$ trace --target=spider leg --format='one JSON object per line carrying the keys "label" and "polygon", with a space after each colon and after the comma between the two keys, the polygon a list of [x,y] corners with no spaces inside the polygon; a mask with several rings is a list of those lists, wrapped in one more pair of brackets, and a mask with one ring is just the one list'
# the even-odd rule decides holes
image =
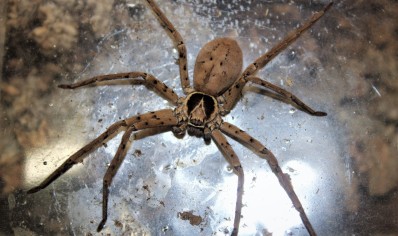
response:
{"label": "spider leg", "polygon": [[330,2],[322,11],[317,12],[308,20],[301,26],[292,32],[291,32],[279,43],[275,46],[269,51],[258,58],[246,68],[238,80],[222,95],[224,104],[224,108],[227,114],[236,103],[240,96],[242,90],[247,81],[247,77],[248,77],[254,74],[263,67],[281,52],[284,50],[298,38],[325,14],[329,10],[333,3],[334,2]]}
{"label": "spider leg", "polygon": [[97,232],[100,232],[103,228],[107,219],[108,200],[109,192],[109,188],[113,179],[125,157],[126,151],[126,147],[132,132],[133,132],[135,128],[133,127],[129,127],[126,131],[122,137],[121,143],[120,144],[114,157],[111,162],[109,167],[107,170],[103,180],[103,191],[102,214],[102,219],[97,228]]}
{"label": "spider leg", "polygon": [[103,196],[102,215],[102,219],[97,228],[97,232],[100,232],[103,228],[106,222],[107,218],[108,204],[109,188],[113,179],[125,156],[127,144],[132,132],[145,129],[150,129],[158,127],[161,128],[168,126],[178,125],[178,120],[174,116],[173,111],[169,109],[159,110],[160,111],[150,112],[139,116],[135,116],[125,120],[126,123],[129,127],[123,136],[120,144],[114,158],[111,163],[105,174],[103,182]]}
{"label": "spider leg", "polygon": [[90,85],[99,82],[115,80],[126,80],[126,79],[130,80],[138,78],[141,78],[143,83],[162,95],[164,97],[175,105],[177,104],[178,98],[174,91],[161,81],[157,79],[152,75],[147,73],[141,72],[128,72],[124,73],[121,73],[104,75],[100,75],[74,83],[70,84],[64,84],[58,85],[59,88],[68,89],[75,89],[84,86]]}
{"label": "spider leg", "polygon": [[71,156],[49,176],[42,182],[37,186],[27,191],[28,195],[42,190],[67,171],[74,165],[83,161],[84,157],[90,152],[101,144],[107,139],[119,130],[120,127],[126,126],[125,120],[121,120],[111,125],[106,131],[86,145],[79,150]]}
{"label": "spider leg", "polygon": [[243,169],[237,155],[235,153],[231,146],[228,142],[223,134],[219,130],[215,130],[211,132],[211,136],[214,141],[229,163],[233,168],[234,172],[237,174],[238,178],[237,197],[235,209],[234,223],[234,227],[231,236],[237,236],[238,234],[241,216],[242,202],[243,192],[244,178],[244,174]]}
{"label": "spider leg", "polygon": [[156,3],[152,0],[146,0],[149,5],[154,13],[156,14],[161,25],[170,35],[175,44],[179,54],[178,64],[179,64],[180,75],[181,83],[184,93],[187,94],[191,92],[192,90],[189,79],[188,75],[187,66],[187,52],[186,47],[180,34],[160,9]]}
{"label": "spider leg", "polygon": [[265,147],[257,140],[252,137],[248,134],[237,127],[225,121],[220,127],[221,131],[254,151],[262,158],[266,159],[271,169],[278,179],[281,185],[284,189],[291,200],[295,208],[299,213],[303,223],[307,230],[311,236],[315,236],[316,234],[305,212],[301,203],[294,190],[290,180],[289,176],[283,173],[280,167],[276,158],[271,151],[270,151]]}
{"label": "spider leg", "polygon": [[284,89],[277,86],[271,83],[254,76],[249,76],[251,77],[247,77],[247,80],[256,84],[260,85],[273,91],[287,99],[291,102],[295,104],[300,108],[305,111],[314,116],[325,116],[328,114],[320,111],[316,111],[311,108],[303,102],[293,94],[289,92]]}
{"label": "spider leg", "polygon": [[173,110],[169,109],[161,110],[131,117],[124,120],[119,121],[111,125],[106,131],[83,147],[71,156],[49,176],[37,186],[27,191],[28,195],[40,191],[46,187],[67,171],[74,165],[83,161],[87,154],[91,152],[119,130],[119,128],[134,125],[135,129],[139,130],[140,129],[158,127],[176,125],[178,122],[176,118],[174,117]]}
{"label": "spider leg", "polygon": [[157,110],[159,111],[149,112],[144,114],[131,117],[117,122],[111,125],[106,131],[72,155],[48,177],[39,185],[27,191],[29,195],[45,188],[68,170],[74,165],[82,161],[87,154],[99,146],[103,142],[111,136],[122,127],[128,127],[122,138],[122,139],[114,158],[111,163],[104,177],[103,188],[103,217],[97,229],[97,232],[101,230],[105,224],[107,217],[107,212],[109,188],[113,178],[125,156],[125,150],[130,136],[133,131],[148,129],[170,127],[178,124],[178,120],[174,115],[174,111],[170,109]]}

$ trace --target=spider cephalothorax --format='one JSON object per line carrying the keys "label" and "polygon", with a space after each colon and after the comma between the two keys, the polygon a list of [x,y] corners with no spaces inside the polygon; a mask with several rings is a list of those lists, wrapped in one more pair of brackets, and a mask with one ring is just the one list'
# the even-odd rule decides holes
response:
{"label": "spider cephalothorax", "polygon": [[64,89],[73,89],[99,82],[122,79],[141,80],[141,84],[145,84],[171,102],[177,108],[159,110],[126,118],[111,125],[106,131],[76,152],[70,157],[39,185],[29,190],[28,193],[33,193],[45,188],[74,165],[83,161],[84,157],[105,142],[122,128],[126,129],[118,149],[104,176],[103,185],[102,219],[98,226],[97,231],[101,231],[105,224],[107,219],[109,187],[126,153],[126,148],[132,133],[141,130],[164,127],[170,129],[177,135],[189,134],[194,136],[203,137],[206,142],[213,140],[225,157],[238,177],[237,196],[232,235],[238,235],[241,215],[244,178],[244,172],[239,160],[232,147],[228,142],[225,134],[251,149],[259,156],[267,161],[271,169],[293,203],[310,235],[316,234],[291,184],[289,176],[283,173],[274,155],[257,140],[236,126],[222,120],[222,116],[228,114],[239,99],[244,86],[249,82],[267,89],[283,98],[300,109],[314,116],[326,116],[325,112],[315,111],[291,93],[256,76],[255,73],[285,49],[318,20],[322,17],[332,4],[328,4],[322,11],[316,13],[307,21],[269,51],[258,58],[242,72],[242,51],[235,40],[227,38],[217,38],[204,45],[197,57],[194,69],[194,85],[192,89],[188,76],[187,67],[186,48],[181,36],[153,0],[145,0],[157,16],[161,24],[170,35],[175,44],[178,51],[181,84],[185,97],[179,97],[172,89],[152,75],[142,72],[136,71],[124,73],[101,75],[75,83],[58,85]]}

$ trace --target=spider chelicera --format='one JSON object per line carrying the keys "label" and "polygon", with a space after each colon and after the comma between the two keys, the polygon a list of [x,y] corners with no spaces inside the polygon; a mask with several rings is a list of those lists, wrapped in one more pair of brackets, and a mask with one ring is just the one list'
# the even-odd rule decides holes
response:
{"label": "spider chelicera", "polygon": [[243,87],[249,82],[263,87],[283,97],[293,105],[313,116],[327,116],[325,112],[315,111],[289,92],[260,78],[255,76],[256,72],[263,67],[298,38],[303,33],[322,17],[333,3],[329,3],[322,11],[316,13],[301,26],[292,32],[268,52],[262,55],[241,72],[243,62],[241,49],[235,40],[228,38],[217,38],[205,44],[198,54],[194,68],[193,81],[193,87],[191,87],[187,69],[187,52],[182,37],[153,0],[146,0],[150,7],[157,16],[160,23],[169,34],[174,42],[179,54],[178,62],[182,87],[185,97],[180,97],[165,84],[150,74],[143,72],[131,72],[105,75],[101,75],[72,84],[62,84],[57,87],[65,89],[72,89],[104,81],[123,79],[135,80],[139,79],[141,83],[152,89],[176,106],[176,109],[164,109],[130,117],[119,121],[113,124],[104,132],[71,156],[38,186],[28,190],[29,194],[34,193],[46,187],[76,164],[82,162],[85,156],[115,135],[121,128],[125,129],[118,149],[107,170],[103,180],[103,198],[102,219],[98,226],[97,231],[101,231],[106,223],[107,217],[109,187],[126,153],[126,147],[133,132],[145,129],[167,127],[177,136],[181,136],[187,133],[204,139],[208,144],[212,139],[231,166],[238,178],[237,197],[232,235],[238,235],[241,214],[244,179],[244,173],[240,161],[225,136],[226,135],[236,140],[266,160],[294,205],[310,235],[316,234],[292,186],[288,175],[283,173],[274,155],[257,140],[234,125],[224,121],[222,117],[228,114],[240,98]]}

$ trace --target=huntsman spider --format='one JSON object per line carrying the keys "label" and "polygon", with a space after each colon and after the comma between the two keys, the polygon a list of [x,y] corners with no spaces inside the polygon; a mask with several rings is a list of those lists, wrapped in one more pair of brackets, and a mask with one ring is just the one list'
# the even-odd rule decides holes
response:
{"label": "huntsman spider", "polygon": [[184,96],[180,97],[169,87],[153,75],[137,71],[96,76],[76,83],[58,85],[63,89],[73,89],[105,81],[116,80],[140,80],[142,84],[155,91],[174,105],[176,109],[164,109],[130,117],[119,121],[113,124],[104,132],[79,150],[71,156],[38,186],[28,190],[29,194],[37,192],[46,187],[76,164],[82,162],[87,155],[122,129],[125,129],[119,146],[104,176],[103,183],[102,219],[98,226],[97,231],[101,231],[105,225],[107,218],[109,188],[116,173],[126,154],[126,147],[133,132],[153,128],[161,128],[166,127],[179,137],[187,133],[204,139],[207,143],[213,141],[225,157],[238,178],[237,195],[232,235],[238,235],[241,216],[242,202],[244,183],[244,173],[240,161],[225,136],[229,136],[255,152],[259,156],[267,161],[270,167],[291,200],[309,234],[316,235],[315,231],[310,222],[294,190],[288,175],[283,173],[274,154],[253,137],[233,124],[223,121],[222,117],[228,114],[240,98],[242,90],[248,82],[264,88],[284,98],[288,102],[313,116],[327,116],[325,112],[315,111],[290,92],[255,76],[256,72],[262,68],[298,38],[317,21],[318,21],[333,4],[329,3],[323,10],[316,13],[301,26],[289,34],[279,43],[266,53],[259,57],[242,71],[243,58],[241,49],[236,41],[230,38],[217,38],[205,44],[199,52],[194,67],[192,88],[188,75],[187,64],[187,51],[183,39],[179,33],[153,0],[145,0],[156,15],[160,23],[169,34],[178,52],[178,61],[180,78]]}

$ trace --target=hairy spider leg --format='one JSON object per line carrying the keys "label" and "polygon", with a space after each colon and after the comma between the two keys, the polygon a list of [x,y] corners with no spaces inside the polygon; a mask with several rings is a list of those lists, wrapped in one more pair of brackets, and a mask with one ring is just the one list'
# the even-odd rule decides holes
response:
{"label": "hairy spider leg", "polygon": [[180,33],[179,33],[154,1],[150,0],[146,0],[153,12],[156,14],[161,25],[170,35],[177,49],[179,56],[178,60],[180,75],[181,85],[183,90],[185,94],[187,94],[193,91],[192,87],[191,87],[188,75],[187,62],[187,50]]}
{"label": "hairy spider leg", "polygon": [[128,128],[124,135],[113,160],[112,161],[104,177],[103,190],[103,218],[97,229],[99,232],[103,227],[107,218],[107,205],[108,201],[109,187],[116,172],[124,158],[126,145],[131,134],[130,132],[147,129],[151,129],[157,127],[170,127],[178,124],[178,120],[174,115],[174,111],[171,109],[164,109],[135,116],[119,121],[113,124],[103,133],[95,139],[80,149],[70,157],[48,177],[41,183],[37,186],[27,191],[29,195],[45,188],[68,170],[74,165],[83,161],[87,154],[97,148],[106,140],[119,130],[120,127],[128,127]]}
{"label": "hairy spider leg", "polygon": [[298,38],[325,14],[326,11],[329,10],[333,3],[334,2],[330,2],[322,11],[317,12],[308,20],[301,26],[295,30],[291,32],[279,43],[275,46],[269,51],[258,58],[246,68],[238,80],[223,94],[217,99],[223,102],[224,114],[229,113],[233,107],[239,99],[241,95],[241,91],[248,81],[247,77],[252,75],[262,68],[282,51],[284,50]]}
{"label": "hairy spider leg", "polygon": [[37,186],[27,191],[28,195],[40,191],[46,187],[67,171],[74,165],[82,162],[87,155],[89,153],[100,146],[104,141],[112,137],[121,127],[125,127],[126,125],[125,121],[121,120],[113,124],[104,132],[96,138],[80,149],[71,156],[53,172],[43,181]]}
{"label": "hairy spider leg", "polygon": [[244,177],[244,172],[238,157],[231,146],[226,139],[226,137],[217,129],[212,131],[211,136],[213,140],[228,162],[232,167],[235,174],[237,174],[238,178],[237,197],[235,209],[234,223],[234,227],[231,236],[236,236],[238,235],[241,216],[242,202],[243,195]]}
{"label": "hairy spider leg", "polygon": [[301,203],[294,190],[289,177],[287,174],[283,173],[274,154],[260,143],[260,142],[252,137],[244,131],[233,125],[225,121],[220,128],[221,131],[239,142],[243,145],[249,148],[262,158],[264,158],[268,163],[272,171],[276,176],[287,194],[291,200],[295,208],[299,213],[303,223],[307,230],[311,236],[315,236],[316,234],[305,212]]}
{"label": "hairy spider leg", "polygon": [[103,228],[106,222],[108,214],[108,204],[109,192],[109,188],[114,177],[118,170],[126,155],[126,148],[130,138],[131,134],[134,130],[134,127],[129,127],[123,135],[119,146],[115,155],[110,164],[110,165],[106,171],[105,175],[103,179],[103,186],[102,209],[102,219],[97,228],[97,232],[100,232]]}
{"label": "hairy spider leg", "polygon": [[111,162],[111,163],[107,170],[103,180],[103,196],[102,215],[102,219],[97,228],[97,232],[100,232],[103,228],[106,222],[108,213],[108,208],[109,188],[116,173],[124,159],[125,158],[127,145],[132,132],[135,131],[154,128],[159,127],[170,127],[178,124],[178,120],[174,115],[173,110],[169,109],[164,109],[166,110],[161,110],[144,114],[139,116],[135,116],[124,120],[129,127],[122,137],[122,139],[115,155]]}
{"label": "hairy spider leg", "polygon": [[58,85],[59,88],[66,89],[75,89],[84,86],[90,85],[95,83],[100,82],[115,80],[132,80],[137,78],[141,78],[142,80],[141,82],[150,88],[159,93],[165,98],[171,102],[175,105],[177,105],[178,97],[176,93],[164,83],[156,78],[152,75],[144,72],[138,72],[134,71],[134,72],[119,73],[115,74],[100,75],[74,83],[70,84],[64,84]]}

